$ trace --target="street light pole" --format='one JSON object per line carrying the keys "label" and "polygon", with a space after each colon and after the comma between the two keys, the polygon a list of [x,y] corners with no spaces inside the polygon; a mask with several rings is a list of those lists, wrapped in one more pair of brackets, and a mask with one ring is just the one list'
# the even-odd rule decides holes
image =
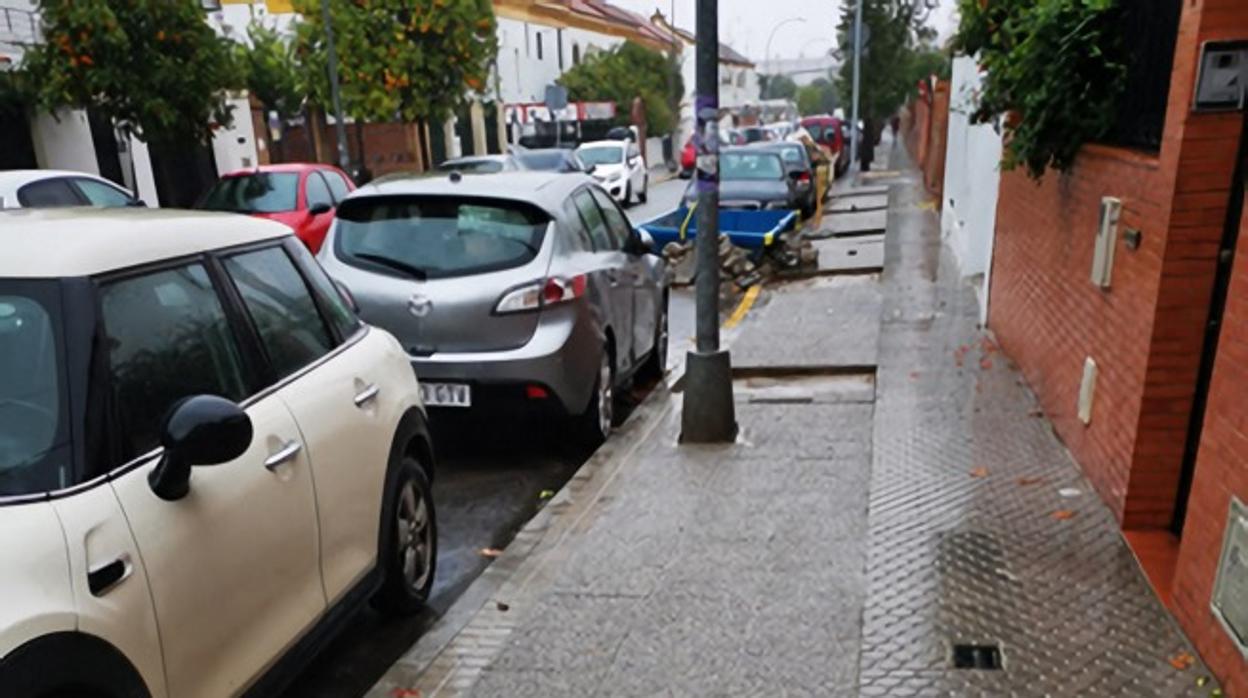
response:
{"label": "street light pole", "polygon": [[851,166],[858,158],[858,151],[860,146],[859,123],[861,65],[862,47],[863,0],[857,0],[856,5],[854,27],[853,100],[852,109],[850,161]]}
{"label": "street light pole", "polygon": [[697,0],[696,33],[696,58],[695,145],[697,152],[696,179],[697,195],[696,280],[696,350],[687,354],[683,404],[681,441],[685,443],[714,443],[733,442],[737,432],[729,352],[720,349],[719,326],[719,151],[718,123],[719,113],[719,76],[717,0]]}
{"label": "street light pole", "polygon": [[350,166],[344,118],[341,103],[338,74],[338,66],[329,5],[329,0],[321,0],[321,6],[326,35],[328,63],[327,67],[330,85],[332,105],[336,122],[336,128],[339,166],[343,171],[350,172]]}
{"label": "street light pole", "polygon": [[768,76],[766,94],[762,95],[764,99],[768,98],[768,94],[774,93],[772,86],[772,78],[775,74],[775,67],[771,59],[770,47],[775,35],[779,29],[787,24],[795,22],[804,22],[806,18],[798,16],[786,19],[781,21],[775,25],[770,33],[766,44],[764,56],[768,69],[771,73]]}

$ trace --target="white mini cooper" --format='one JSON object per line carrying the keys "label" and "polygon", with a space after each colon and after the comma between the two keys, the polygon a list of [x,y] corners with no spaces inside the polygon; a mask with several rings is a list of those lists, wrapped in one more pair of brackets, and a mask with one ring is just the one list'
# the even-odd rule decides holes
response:
{"label": "white mini cooper", "polygon": [[398,613],[419,609],[433,584],[437,537],[430,491],[433,451],[415,377],[403,348],[386,332],[364,325],[305,248],[281,224],[226,214],[131,210],[106,211],[30,210],[0,213],[0,696],[220,696],[270,693],[364,600]]}

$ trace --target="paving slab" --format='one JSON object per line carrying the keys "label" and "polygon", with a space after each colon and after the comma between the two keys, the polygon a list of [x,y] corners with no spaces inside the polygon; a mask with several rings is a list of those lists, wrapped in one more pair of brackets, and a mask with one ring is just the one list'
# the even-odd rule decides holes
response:
{"label": "paving slab", "polygon": [[836,198],[828,205],[827,210],[834,213],[865,211],[886,209],[888,205],[888,193],[859,195],[856,191],[852,190]]}
{"label": "paving slab", "polygon": [[883,233],[887,222],[887,211],[882,209],[877,211],[841,212],[835,212],[825,216],[818,233],[824,235],[838,236],[875,235]]}
{"label": "paving slab", "polygon": [[838,198],[867,196],[886,195],[890,192],[890,185],[861,185],[848,187],[835,193]]}
{"label": "paving slab", "polygon": [[817,274],[832,274],[840,272],[870,270],[880,270],[884,264],[884,234],[875,235],[821,239],[813,240],[812,244],[818,255]]}
{"label": "paving slab", "polygon": [[827,369],[874,366],[877,360],[881,298],[878,283],[873,275],[862,276],[819,278],[785,285],[767,294],[766,304],[753,310],[741,325],[741,335],[731,349],[733,369]]}

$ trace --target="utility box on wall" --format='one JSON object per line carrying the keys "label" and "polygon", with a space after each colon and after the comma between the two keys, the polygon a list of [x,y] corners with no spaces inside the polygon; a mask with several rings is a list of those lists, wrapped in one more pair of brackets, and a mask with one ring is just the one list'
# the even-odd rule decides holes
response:
{"label": "utility box on wall", "polygon": [[1248,658],[1248,510],[1239,499],[1232,497],[1211,604],[1212,610],[1245,657]]}
{"label": "utility box on wall", "polygon": [[1098,228],[1095,242],[1091,276],[1092,283],[1103,289],[1109,288],[1111,283],[1114,252],[1122,206],[1121,200],[1113,197],[1104,197],[1101,202]]}

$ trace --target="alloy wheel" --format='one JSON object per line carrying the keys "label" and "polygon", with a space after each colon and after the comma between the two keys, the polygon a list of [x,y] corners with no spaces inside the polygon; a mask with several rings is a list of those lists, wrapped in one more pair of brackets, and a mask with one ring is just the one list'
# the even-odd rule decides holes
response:
{"label": "alloy wheel", "polygon": [[404,581],[413,590],[423,589],[432,570],[432,558],[433,546],[432,535],[433,529],[423,493],[419,491],[417,484],[410,480],[403,485],[400,497],[399,505],[396,509],[397,541],[397,551]]}

